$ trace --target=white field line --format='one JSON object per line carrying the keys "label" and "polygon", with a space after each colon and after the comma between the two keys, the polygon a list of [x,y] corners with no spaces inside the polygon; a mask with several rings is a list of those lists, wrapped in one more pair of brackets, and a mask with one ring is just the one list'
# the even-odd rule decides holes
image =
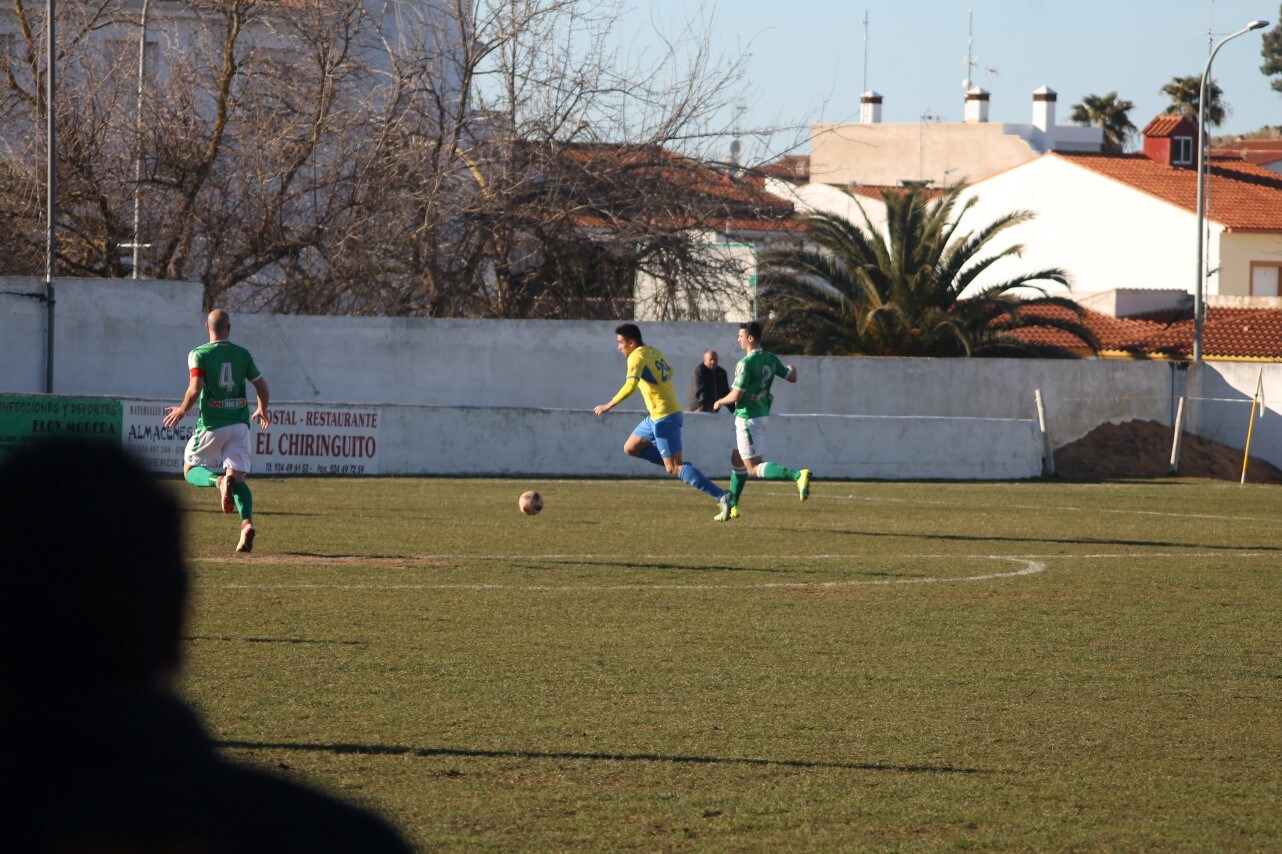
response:
{"label": "white field line", "polygon": [[[1275,517],[1230,516],[1207,514],[1070,506],[1064,505],[1022,504],[1003,504],[1002,508],[1041,511],[1098,513],[1190,519],[1197,519],[1248,522],[1276,522]],[[808,500],[861,502],[866,503],[905,504],[919,506],[958,507],[957,502],[880,496],[835,495],[822,493],[823,482],[817,482]],[[764,487],[772,498],[784,495],[795,495],[795,491],[787,484],[772,483],[767,485],[752,483],[748,487],[759,491]],[[671,488],[673,484],[663,481],[638,485],[634,488],[652,489]]]}
{"label": "white field line", "polygon": [[[970,576],[806,582],[765,582],[749,584],[647,584],[579,585],[449,584],[398,584],[392,583],[332,584],[305,583],[225,584],[201,585],[213,589],[236,590],[359,590],[382,591],[411,590],[503,590],[541,592],[683,590],[706,591],[731,590],[810,589],[833,589],[854,587],[962,583],[1007,579],[1038,574],[1050,568],[1046,561],[1058,558],[1099,560],[1203,557],[1208,558],[1237,558],[1278,557],[1274,554],[1259,552],[1208,552],[1204,553],[1100,553],[1080,555],[967,555],[941,554],[900,556],[906,560],[981,560],[1004,561],[1024,564],[1023,568],[1010,572],[988,573]],[[617,558],[632,561],[650,559],[672,559],[670,555],[543,554],[539,555],[476,556],[431,556],[430,559],[450,559],[484,561],[581,559],[609,560]],[[813,560],[852,559],[858,555],[821,554],[806,556]],[[743,555],[706,555],[708,559],[739,558]],[[241,562],[231,559],[203,559],[196,562]],[[758,558],[787,557],[795,560],[796,555],[757,555]]]}
{"label": "white field line", "polygon": [[[209,585],[218,589],[271,590],[474,590],[511,590],[540,592],[682,590],[710,591],[720,590],[815,589],[832,589],[863,586],[882,586],[971,582],[1013,578],[1041,573],[1049,567],[1043,561],[1011,556],[984,555],[972,558],[1025,564],[1022,568],[1011,572],[1000,572],[953,578],[939,577],[812,582],[765,582],[753,584],[635,584],[603,585],[517,585],[495,584],[322,584],[306,583]],[[814,556],[839,559],[848,555]],[[955,560],[958,556],[940,556],[936,558],[948,557]],[[590,557],[581,555],[561,557]]]}

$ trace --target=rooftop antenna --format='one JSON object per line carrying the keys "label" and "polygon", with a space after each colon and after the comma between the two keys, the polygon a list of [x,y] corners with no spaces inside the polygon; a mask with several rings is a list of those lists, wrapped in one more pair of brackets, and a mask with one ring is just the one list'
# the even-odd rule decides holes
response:
{"label": "rooftop antenna", "polygon": [[964,91],[969,91],[972,85],[972,81],[970,76],[973,69],[977,67],[978,63],[973,57],[973,7],[968,7],[968,29],[967,52],[965,63],[965,76],[962,83]]}
{"label": "rooftop antenna", "polygon": [[918,173],[919,177],[918,180],[924,182],[927,180],[924,173],[924,128],[929,121],[940,122],[941,116],[931,113],[929,108],[920,116],[919,135],[919,149],[918,154],[919,166]]}
{"label": "rooftop antenna", "polygon": [[748,107],[741,102],[736,105],[735,112],[735,117],[733,129],[734,137],[730,144],[728,161],[731,177],[737,176],[741,161],[743,147],[741,139],[742,131],[742,118]]}
{"label": "rooftop antenna", "polygon": [[862,83],[861,94],[868,91],[868,86],[867,82],[868,74],[868,49],[869,23],[868,12],[866,9],[862,18],[863,36],[863,79]]}

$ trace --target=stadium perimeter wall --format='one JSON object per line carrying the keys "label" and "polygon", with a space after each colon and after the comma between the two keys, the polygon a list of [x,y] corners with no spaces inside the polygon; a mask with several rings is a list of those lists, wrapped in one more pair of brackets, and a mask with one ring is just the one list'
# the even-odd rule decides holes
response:
{"label": "stadium perimeter wall", "polygon": [[[261,474],[414,475],[666,477],[661,468],[623,455],[622,444],[643,413],[636,411],[613,411],[600,420],[584,410],[390,405],[281,404],[271,406],[272,427],[266,431],[253,427],[254,471]],[[1000,480],[1034,477],[1041,472],[1040,441],[1035,421],[1009,419],[927,419],[866,416],[795,415],[772,419],[770,427],[779,459],[796,466],[809,466],[826,477],[859,479],[934,478]],[[163,409],[171,400],[97,397],[0,395],[0,455],[41,432],[74,432],[120,442],[156,471],[180,474],[182,450],[195,425],[191,416],[174,430],[162,426]],[[684,434],[686,458],[714,477],[728,478],[732,431],[729,415],[688,414]]]}
{"label": "stadium perimeter wall", "polygon": [[[543,432],[531,410],[571,410],[581,414],[611,396],[621,384],[624,362],[614,347],[613,322],[477,320],[283,316],[262,314],[234,316],[232,338],[250,348],[272,387],[275,402],[479,408],[515,408],[528,427],[510,426],[509,434]],[[912,419],[935,419],[936,440],[960,456],[967,433],[950,434],[951,419],[1035,420],[1034,389],[1043,391],[1053,446],[1067,444],[1104,422],[1140,418],[1173,424],[1176,399],[1187,390],[1240,403],[1253,391],[1259,365],[1207,364],[1200,378],[1168,362],[1104,360],[1002,360],[794,357],[802,381],[777,388],[775,413],[884,418],[869,423],[906,446]],[[176,399],[185,385],[185,354],[204,339],[201,285],[185,282],[61,279],[57,281],[53,391],[58,394]],[[45,303],[26,295],[44,290],[40,279],[0,278],[0,392],[37,393],[45,390]],[[734,323],[642,323],[646,340],[662,349],[676,372],[678,392],[686,393],[691,372],[707,348],[717,349],[731,370],[737,356]],[[1189,408],[1187,428],[1240,448],[1245,440],[1246,406],[1210,401]],[[1271,408],[1257,425],[1253,451],[1282,466],[1282,417]],[[592,441],[593,418],[581,423],[568,414],[557,427],[571,447]],[[1282,365],[1265,368],[1266,400],[1282,402]],[[781,423],[775,431],[779,449],[797,447]],[[423,430],[419,443],[447,441],[441,429]],[[621,415],[607,419],[620,443],[628,425],[614,423]],[[440,429],[453,422],[474,427],[462,414],[457,421],[436,419]],[[689,442],[693,447],[701,430],[691,422]]]}

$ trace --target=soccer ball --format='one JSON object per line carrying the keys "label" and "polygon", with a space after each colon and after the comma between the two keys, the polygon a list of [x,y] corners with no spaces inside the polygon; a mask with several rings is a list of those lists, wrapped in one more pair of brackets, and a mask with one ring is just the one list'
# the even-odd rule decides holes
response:
{"label": "soccer ball", "polygon": [[518,504],[520,511],[527,515],[536,515],[543,509],[543,499],[539,492],[535,491],[526,491],[520,497]]}

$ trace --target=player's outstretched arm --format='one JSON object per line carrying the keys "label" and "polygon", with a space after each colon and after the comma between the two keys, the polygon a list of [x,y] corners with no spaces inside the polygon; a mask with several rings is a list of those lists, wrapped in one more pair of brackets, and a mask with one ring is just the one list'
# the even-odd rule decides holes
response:
{"label": "player's outstretched arm", "polygon": [[164,426],[171,429],[177,425],[186,415],[198,400],[203,381],[200,376],[192,376],[182,402],[178,407],[169,407],[165,408]]}
{"label": "player's outstretched arm", "polygon": [[788,372],[784,379],[791,383],[797,383],[797,371],[793,365],[787,365]]}
{"label": "player's outstretched arm", "polygon": [[260,377],[250,382],[256,390],[258,403],[252,418],[257,419],[260,425],[264,429],[268,429],[270,425],[270,421],[267,414],[270,395],[268,386],[264,378]]}
{"label": "player's outstretched arm", "polygon": [[713,402],[713,411],[719,411],[721,406],[735,404],[743,397],[744,393],[742,389],[736,388],[732,388],[728,394]]}

